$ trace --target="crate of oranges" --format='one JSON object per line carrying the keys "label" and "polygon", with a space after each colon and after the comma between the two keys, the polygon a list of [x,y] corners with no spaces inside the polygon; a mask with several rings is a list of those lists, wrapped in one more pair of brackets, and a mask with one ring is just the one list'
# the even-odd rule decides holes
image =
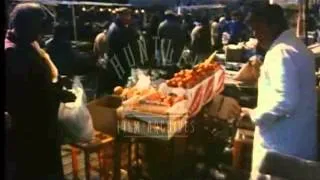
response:
{"label": "crate of oranges", "polygon": [[166,93],[174,93],[180,95],[186,96],[188,101],[188,108],[189,116],[193,116],[197,114],[201,110],[202,106],[206,104],[213,99],[215,95],[219,94],[224,88],[224,71],[220,65],[215,62],[206,61],[199,64],[190,69],[181,70],[181,71],[174,74],[174,77],[166,81],[166,83],[161,84],[159,90]]}

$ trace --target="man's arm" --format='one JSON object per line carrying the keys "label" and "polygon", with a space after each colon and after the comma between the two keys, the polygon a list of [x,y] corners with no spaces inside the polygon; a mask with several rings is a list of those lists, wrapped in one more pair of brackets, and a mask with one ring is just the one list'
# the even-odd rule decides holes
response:
{"label": "man's arm", "polygon": [[[294,56],[289,56],[288,52],[284,50],[278,50],[268,54],[267,58],[273,58],[268,61],[267,70],[267,74],[270,79],[270,84],[272,91],[268,94],[261,94],[264,96],[269,96],[268,101],[263,103],[263,105],[259,104],[258,106],[250,115],[253,122],[258,125],[269,124],[282,117],[289,117],[296,107],[297,107],[299,99],[299,94],[298,68],[294,63]],[[258,88],[263,88],[262,86]]]}

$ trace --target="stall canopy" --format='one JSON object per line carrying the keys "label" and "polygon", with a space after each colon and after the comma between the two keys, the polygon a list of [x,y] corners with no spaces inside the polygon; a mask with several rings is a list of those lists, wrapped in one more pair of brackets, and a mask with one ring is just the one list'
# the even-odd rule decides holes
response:
{"label": "stall canopy", "polygon": [[[88,6],[95,7],[93,6],[102,7],[134,7],[130,4],[112,3],[95,2],[87,1],[71,1],[51,0],[15,0],[12,2],[36,2],[42,4],[42,5],[51,6],[65,5],[71,7],[72,9],[72,21],[74,33],[74,39],[77,40],[77,33],[76,29],[77,29],[75,6]],[[56,20],[56,16],[54,12],[50,11],[49,9],[44,6],[43,6],[46,11],[53,17],[54,21]]]}
{"label": "stall canopy", "polygon": [[177,2],[178,1],[172,0],[129,0],[128,3],[134,6],[143,7],[162,6],[165,7],[172,7],[176,6]]}
{"label": "stall canopy", "polygon": [[216,9],[223,8],[226,6],[222,4],[208,4],[206,5],[200,5],[184,6],[180,6],[178,7],[182,9],[182,10],[186,9],[189,10],[204,9]]}
{"label": "stall canopy", "polygon": [[[269,2],[273,4],[274,2],[274,4],[278,4],[282,6],[291,5],[292,4],[296,4],[297,5],[299,3],[299,0],[270,0]],[[300,0],[301,3],[303,1],[301,0]]]}
{"label": "stall canopy", "polygon": [[15,1],[22,2],[37,2],[42,4],[51,5],[80,5],[97,6],[122,6],[120,7],[127,6],[132,6],[131,4],[113,3],[96,2],[88,1],[65,1],[47,0],[17,0]]}

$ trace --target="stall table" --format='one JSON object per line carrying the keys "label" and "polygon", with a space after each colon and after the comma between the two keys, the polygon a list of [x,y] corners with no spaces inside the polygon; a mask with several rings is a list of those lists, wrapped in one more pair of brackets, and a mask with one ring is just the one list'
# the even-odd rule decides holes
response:
{"label": "stall table", "polygon": [[[119,180],[120,179],[121,159],[121,144],[124,142],[129,142],[129,151],[128,168],[128,172],[129,178],[131,177],[131,173],[130,169],[131,165],[131,159],[130,154],[132,142],[144,143],[150,140],[153,141],[159,141],[163,142],[167,144],[170,151],[169,154],[169,163],[168,163],[172,170],[174,168],[173,161],[174,163],[175,144],[174,137],[183,138],[188,136],[184,134],[181,134],[181,130],[186,126],[187,122],[180,128],[175,129],[175,130],[172,134],[167,136],[163,135],[158,135],[146,134],[142,132],[134,132],[130,130],[127,129],[124,124],[127,123],[136,123],[141,120],[139,120],[136,118],[126,118],[121,120],[121,121],[118,125],[118,132],[115,139],[114,150],[114,163],[114,178],[115,180]],[[157,126],[155,126],[150,128],[154,130],[155,132],[156,130]],[[171,177],[173,176],[173,172],[171,171],[169,175]]]}

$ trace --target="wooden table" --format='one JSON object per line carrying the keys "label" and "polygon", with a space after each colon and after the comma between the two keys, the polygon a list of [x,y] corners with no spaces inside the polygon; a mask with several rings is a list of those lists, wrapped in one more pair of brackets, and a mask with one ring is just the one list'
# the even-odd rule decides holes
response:
{"label": "wooden table", "polygon": [[[119,180],[121,175],[120,176],[121,162],[121,145],[124,141],[129,143],[129,153],[128,166],[129,168],[128,173],[129,179],[131,176],[130,168],[131,166],[131,160],[130,156],[131,152],[131,148],[132,142],[141,142],[143,143],[149,140],[156,141],[164,142],[168,144],[168,148],[170,149],[169,156],[169,164],[171,167],[170,178],[172,178],[173,174],[172,170],[174,166],[173,164],[174,160],[175,147],[173,146],[175,145],[174,141],[174,137],[182,137],[179,133],[181,129],[183,129],[187,123],[182,127],[179,129],[178,127],[175,132],[174,134],[167,137],[161,136],[153,136],[140,133],[135,133],[129,132],[124,128],[120,126],[118,126],[118,132],[115,139],[114,143],[114,174],[113,179],[115,180]],[[134,119],[124,119],[126,120],[121,120],[124,121],[137,121]]]}

